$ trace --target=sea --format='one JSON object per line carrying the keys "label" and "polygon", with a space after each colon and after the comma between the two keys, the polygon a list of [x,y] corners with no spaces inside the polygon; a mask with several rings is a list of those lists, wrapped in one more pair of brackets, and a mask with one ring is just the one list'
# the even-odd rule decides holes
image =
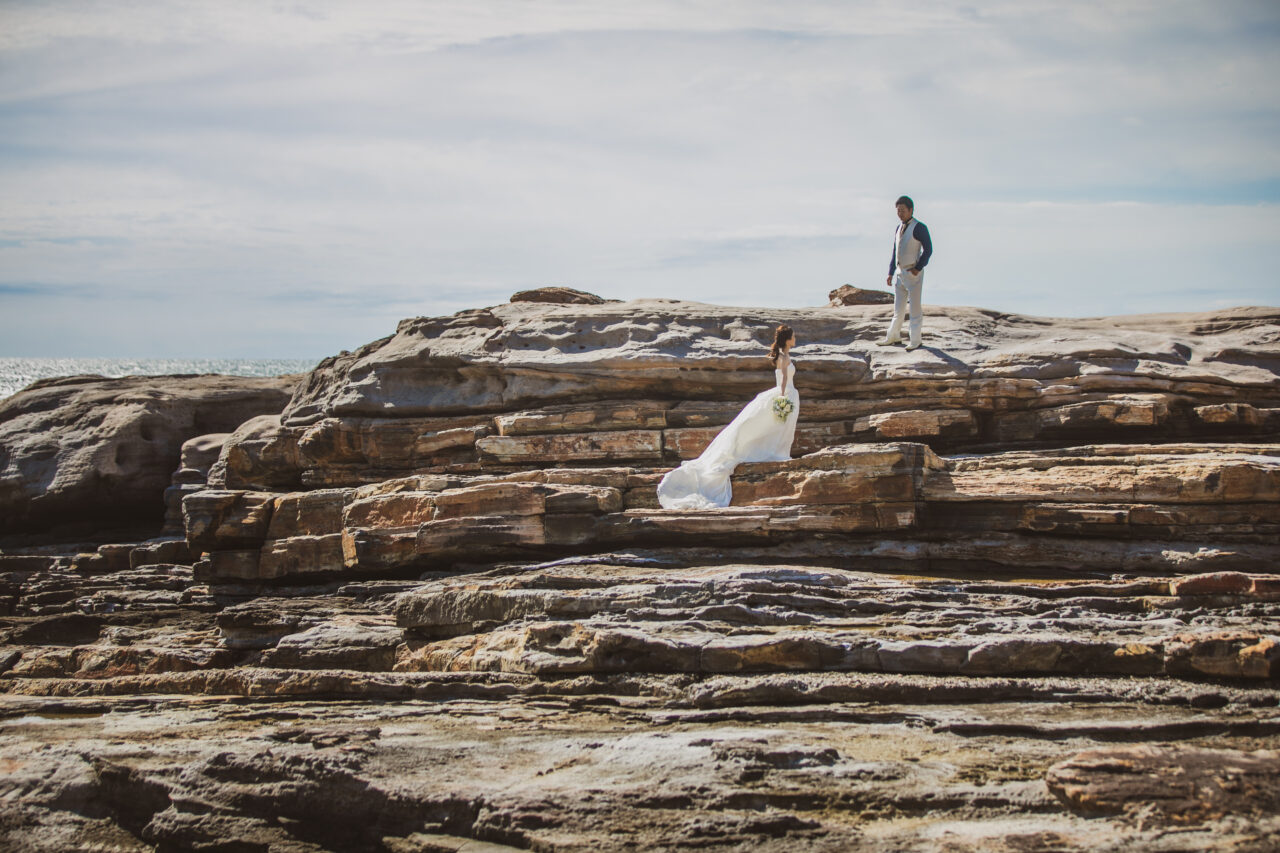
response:
{"label": "sea", "polygon": [[34,358],[0,357],[0,399],[6,398],[39,379],[74,375],[91,374],[109,377],[176,374],[220,374],[242,376],[272,376],[308,372],[316,366],[318,360],[306,359],[130,359],[108,358]]}

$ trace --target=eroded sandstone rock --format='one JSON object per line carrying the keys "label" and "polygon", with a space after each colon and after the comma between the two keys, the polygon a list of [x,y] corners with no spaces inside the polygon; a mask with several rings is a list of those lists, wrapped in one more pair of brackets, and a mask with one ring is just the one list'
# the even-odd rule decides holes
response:
{"label": "eroded sandstone rock", "polygon": [[1246,816],[1280,812],[1280,752],[1272,750],[1245,751],[1149,746],[1131,746],[1088,750],[1050,768],[1046,781],[1052,793],[1075,810],[1085,814],[1139,813],[1167,824],[1192,824],[1227,815]]}
{"label": "eroded sandstone rock", "polygon": [[[807,543],[815,555],[839,551],[902,561],[1159,571],[1163,563],[1183,571],[1270,568],[1280,553],[1280,445],[1118,445],[946,458],[917,443],[835,445],[786,462],[744,464],[733,474],[734,506],[718,511],[669,511],[656,509],[656,473],[635,469],[551,469],[512,474],[417,475],[363,487],[284,494],[208,490],[187,498],[188,538],[192,547],[210,553],[207,577],[276,578],[346,571],[377,574],[533,553],[587,553],[629,545],[683,544],[734,547]],[[609,433],[543,435],[569,441]],[[899,549],[900,537],[920,540],[914,548]]]}
{"label": "eroded sandstone rock", "polygon": [[571,288],[555,286],[520,291],[512,295],[509,301],[513,303],[526,302],[562,304],[579,304],[588,305],[603,304],[607,300],[593,294]]}
{"label": "eroded sandstone rock", "polygon": [[803,397],[794,451],[797,455],[853,441],[922,441],[938,451],[1097,443],[1101,441],[1273,440],[1280,435],[1280,363],[1266,347],[1278,323],[1272,311],[1244,308],[1218,316],[1180,315],[1079,320],[1040,320],[966,309],[940,309],[932,323],[937,347],[910,354],[873,344],[881,309],[851,307],[840,313],[729,308],[659,300],[592,305],[522,303],[404,321],[394,336],[323,362],[300,386],[281,423],[259,422],[237,431],[210,481],[217,488],[355,487],[412,472],[516,471],[551,465],[673,464],[698,454],[747,399],[773,381],[765,355],[774,324],[790,322],[801,336],[797,382]]}
{"label": "eroded sandstone rock", "polygon": [[298,377],[263,378],[212,376],[133,377],[114,379],[83,376],[40,381],[0,402],[0,533],[32,533],[51,528],[92,530],[109,527],[151,527],[158,531],[164,509],[163,496],[179,463],[184,443],[197,436],[219,431],[228,432],[254,416],[282,411]]}
{"label": "eroded sandstone rock", "polygon": [[[784,850],[827,847],[924,850],[1045,848],[1103,849],[1121,834],[1131,850],[1162,850],[1172,824],[1183,847],[1262,846],[1277,832],[1272,747],[1280,736],[1274,675],[1193,668],[1170,678],[1168,661],[1227,662],[1278,638],[1275,603],[1253,594],[1261,575],[1223,590],[1193,585],[1174,595],[1174,578],[904,576],[835,565],[788,565],[757,551],[754,563],[698,564],[717,549],[679,548],[505,565],[486,572],[300,587],[228,583],[201,594],[186,566],[84,577],[55,558],[12,563],[22,613],[0,618],[0,736],[5,744],[0,839],[12,850],[147,845],[418,849],[472,843],[587,850],[608,846]],[[615,501],[622,472],[603,473],[593,492],[527,489],[554,472],[534,472],[491,491],[531,510],[562,499],[578,509]],[[292,535],[331,515],[341,493],[282,501],[268,524]],[[424,478],[352,491],[358,499],[418,494]],[[488,507],[463,489],[445,503],[469,514]]]}
{"label": "eroded sandstone rock", "polygon": [[527,576],[438,581],[398,596],[394,616],[410,638],[395,666],[400,670],[492,670],[547,675],[626,672],[867,671],[987,675],[1034,674],[1211,676],[1268,680],[1280,675],[1280,622],[1272,616],[1252,621],[1250,596],[1213,602],[1215,630],[1187,630],[1205,601],[1157,603],[1149,593],[1168,589],[1155,583],[1059,581],[1051,584],[970,582],[962,584],[925,578],[894,578],[829,569],[730,567],[682,572],[672,577],[660,570],[585,562],[547,567]]}
{"label": "eroded sandstone rock", "polygon": [[278,415],[263,415],[243,421],[225,442],[218,458],[209,472],[207,482],[214,488],[288,488],[301,486],[303,463],[298,447],[299,435],[297,431],[283,428]]}
{"label": "eroded sandstone rock", "polygon": [[829,307],[841,307],[854,305],[892,304],[894,300],[893,294],[888,292],[863,289],[846,284],[829,292]]}
{"label": "eroded sandstone rock", "polygon": [[[11,805],[4,838],[11,849],[72,848],[89,840],[123,849],[225,847],[348,850],[675,849],[742,850],[966,850],[1107,849],[1119,836],[1131,851],[1168,849],[1170,834],[1183,849],[1263,849],[1278,825],[1266,796],[1267,753],[1197,746],[1161,763],[1137,744],[1112,746],[1116,762],[1135,751],[1164,779],[1199,758],[1196,795],[1219,780],[1242,782],[1208,810],[1190,810],[1176,823],[1132,800],[1132,815],[1081,815],[1065,807],[1044,784],[1045,771],[1070,764],[1080,738],[1143,738],[1160,727],[1193,730],[1197,715],[1153,704],[1119,711],[1083,703],[1053,714],[1051,705],[1010,699],[981,709],[944,700],[864,703],[826,699],[815,705],[757,705],[748,698],[805,689],[800,679],[723,678],[700,692],[745,704],[699,708],[680,703],[688,692],[674,679],[631,682],[623,705],[604,682],[533,693],[523,680],[417,678],[412,684],[431,700],[388,697],[377,702],[378,718],[370,719],[371,700],[338,703],[289,695],[213,703],[180,698],[10,699],[7,707],[26,716],[8,721],[8,767],[0,791]],[[953,681],[897,678],[826,683],[829,696],[957,696],[967,688]],[[294,671],[273,684],[336,688],[344,682],[340,672]],[[989,694],[1012,695],[1017,684],[989,679],[979,686]],[[147,741],[147,750],[121,750],[121,742]],[[1168,784],[1153,802],[1174,805]],[[997,737],[957,734],[964,730],[1005,732]]]}
{"label": "eroded sandstone rock", "polygon": [[[1274,310],[1248,309],[1195,316],[1056,321],[963,309],[934,310],[922,351],[874,347],[887,309],[854,306],[787,312],[655,302],[580,305],[522,303],[403,323],[395,336],[327,360],[303,381],[289,413],[239,423],[230,439],[202,438],[166,474],[188,538],[69,543],[0,556],[0,845],[8,849],[467,849],[956,850],[1145,849],[1265,849],[1280,830],[1272,789],[1280,727],[1280,428]],[[665,470],[698,452],[770,378],[761,357],[775,322],[799,328],[802,405],[793,460],[739,466],[731,508],[696,513],[657,509],[655,486]]]}
{"label": "eroded sandstone rock", "polygon": [[888,309],[854,306],[843,311],[742,309],[663,300],[636,300],[632,302],[569,306],[520,303],[459,313],[451,317],[405,320],[391,337],[322,364],[303,386],[285,414],[287,426],[304,426],[326,417],[410,418],[471,412],[509,412],[532,406],[646,399],[743,401],[772,381],[765,355],[774,325],[785,322],[796,328],[801,344],[796,353],[803,418],[807,403],[827,400],[876,401],[880,411],[962,408],[983,419],[987,440],[1060,433],[1086,436],[1099,429],[1132,428],[1137,439],[1192,429],[1206,420],[1190,413],[1197,407],[1243,403],[1258,411],[1280,408],[1280,362],[1269,341],[1278,319],[1270,309],[1237,309],[1217,315],[1161,315],[1081,320],[1028,318],[970,309],[931,309],[930,347],[911,354],[873,344]]}

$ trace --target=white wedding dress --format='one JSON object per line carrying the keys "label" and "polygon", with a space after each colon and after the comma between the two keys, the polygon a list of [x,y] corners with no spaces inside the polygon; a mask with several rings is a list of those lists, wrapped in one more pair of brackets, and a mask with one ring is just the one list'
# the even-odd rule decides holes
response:
{"label": "white wedding dress", "polygon": [[[760,393],[745,406],[729,425],[724,428],[698,458],[687,461],[663,477],[657,489],[658,500],[664,509],[706,509],[729,506],[732,496],[730,476],[737,465],[743,462],[778,461],[788,460],[799,414],[799,397],[794,385],[795,364],[791,362],[788,366],[787,393],[781,395],[782,368],[775,369],[776,385]],[[779,396],[787,396],[795,407],[785,421],[779,420],[771,404]]]}

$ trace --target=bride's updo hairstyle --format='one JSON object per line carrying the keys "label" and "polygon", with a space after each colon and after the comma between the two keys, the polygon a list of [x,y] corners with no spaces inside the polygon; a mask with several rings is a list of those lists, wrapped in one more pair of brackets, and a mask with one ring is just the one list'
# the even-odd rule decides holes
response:
{"label": "bride's updo hairstyle", "polygon": [[794,332],[790,326],[784,324],[778,326],[775,332],[774,340],[769,353],[769,358],[776,368],[778,358],[782,352],[787,341],[793,338]]}

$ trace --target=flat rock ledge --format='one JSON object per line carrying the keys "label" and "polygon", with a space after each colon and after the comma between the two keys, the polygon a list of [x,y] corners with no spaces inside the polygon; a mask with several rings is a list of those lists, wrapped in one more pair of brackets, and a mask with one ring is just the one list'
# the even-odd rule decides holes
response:
{"label": "flat rock ledge", "polygon": [[186,497],[183,507],[189,544],[207,555],[197,566],[199,576],[210,581],[272,580],[341,574],[382,576],[470,561],[663,545],[719,545],[726,554],[740,547],[788,545],[817,559],[848,558],[881,567],[1044,569],[1090,572],[1274,570],[1280,557],[1280,445],[1114,445],[946,458],[935,455],[926,445],[901,443],[831,447],[788,462],[744,464],[733,474],[734,506],[714,511],[670,511],[657,508],[655,490],[661,471],[630,468],[553,469],[503,475],[424,474],[358,487],[282,493],[209,489]]}
{"label": "flat rock ledge", "polygon": [[1111,443],[1273,443],[1280,440],[1280,314],[1275,309],[1243,308],[1213,313],[1082,319],[1033,318],[975,309],[939,308],[928,311],[926,346],[913,352],[878,345],[890,308],[865,305],[799,310],[742,309],[666,300],[595,304],[520,302],[440,317],[404,320],[393,336],[326,360],[301,382],[284,412],[241,425],[209,479],[218,487],[277,490],[360,486],[414,473],[509,473],[565,467],[669,467],[699,454],[746,400],[774,381],[766,353],[775,325],[787,322],[798,331],[796,383],[802,397],[793,455],[854,443],[922,442],[938,453],[987,453]]}

